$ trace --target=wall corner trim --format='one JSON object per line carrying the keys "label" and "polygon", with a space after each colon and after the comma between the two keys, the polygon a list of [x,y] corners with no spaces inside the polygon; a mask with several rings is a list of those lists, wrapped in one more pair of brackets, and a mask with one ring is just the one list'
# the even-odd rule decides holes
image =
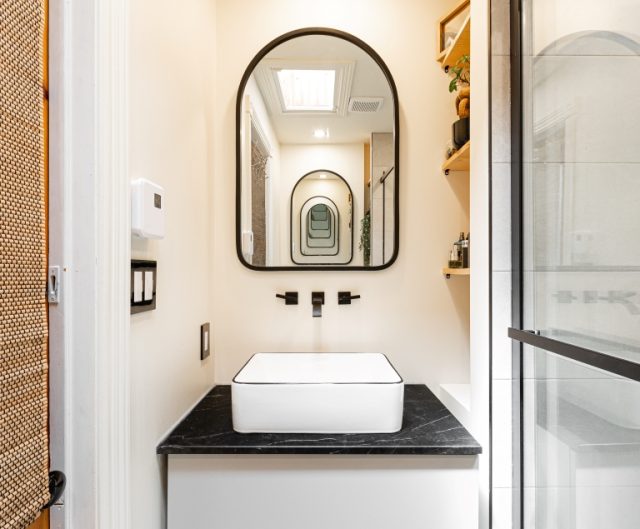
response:
{"label": "wall corner trim", "polygon": [[131,523],[130,500],[130,317],[129,311],[130,237],[130,189],[128,143],[128,36],[129,8],[126,0],[112,0],[105,2],[95,0],[96,18],[96,92],[95,96],[96,140],[96,284],[96,453],[97,519],[99,528],[129,529]]}

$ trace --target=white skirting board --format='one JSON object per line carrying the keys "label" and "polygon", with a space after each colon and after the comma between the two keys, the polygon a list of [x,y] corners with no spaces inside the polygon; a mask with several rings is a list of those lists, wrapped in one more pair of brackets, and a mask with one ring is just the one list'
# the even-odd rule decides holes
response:
{"label": "white skirting board", "polygon": [[470,431],[470,405],[471,393],[470,384],[441,384],[439,397],[442,402],[461,423],[466,428]]}
{"label": "white skirting board", "polygon": [[255,527],[262,529],[387,529],[391,528],[414,529],[474,529],[478,527],[478,495],[477,456],[295,455],[168,455],[168,529],[247,529]]}

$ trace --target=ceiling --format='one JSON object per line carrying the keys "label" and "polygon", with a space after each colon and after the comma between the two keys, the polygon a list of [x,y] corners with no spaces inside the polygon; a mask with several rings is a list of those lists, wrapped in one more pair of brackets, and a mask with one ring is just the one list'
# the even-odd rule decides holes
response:
{"label": "ceiling", "polygon": [[[307,61],[311,64],[315,61],[346,61],[353,62],[354,67],[350,93],[346,95],[348,104],[349,97],[380,97],[384,99],[381,109],[376,112],[359,114],[346,111],[345,115],[331,114],[283,114],[277,100],[269,96],[269,89],[262,76],[253,74],[269,112],[272,126],[281,144],[309,144],[368,143],[371,132],[393,132],[394,125],[392,92],[382,70],[366,52],[354,44],[340,38],[326,35],[310,35],[293,39],[280,45],[267,54],[261,64],[276,60],[290,60],[293,64]],[[329,129],[329,138],[319,140],[313,136],[316,129]]]}

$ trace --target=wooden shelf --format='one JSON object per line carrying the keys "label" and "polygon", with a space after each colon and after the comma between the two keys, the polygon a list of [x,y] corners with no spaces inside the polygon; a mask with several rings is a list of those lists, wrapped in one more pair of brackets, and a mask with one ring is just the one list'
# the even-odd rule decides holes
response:
{"label": "wooden shelf", "polygon": [[450,171],[469,171],[470,165],[470,141],[469,141],[464,145],[442,164],[442,170],[448,175]]}
{"label": "wooden shelf", "polygon": [[470,274],[470,268],[448,268],[446,267],[442,269],[442,274],[448,279],[452,276],[469,276]]}
{"label": "wooden shelf", "polygon": [[459,58],[465,55],[470,55],[470,40],[471,22],[470,13],[466,18],[460,30],[451,45],[438,57],[445,71],[450,67],[455,65]]}

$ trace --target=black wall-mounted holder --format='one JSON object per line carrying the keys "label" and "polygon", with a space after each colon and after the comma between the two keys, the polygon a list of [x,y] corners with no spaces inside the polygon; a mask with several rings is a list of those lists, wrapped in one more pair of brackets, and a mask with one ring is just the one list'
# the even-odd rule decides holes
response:
{"label": "black wall-mounted holder", "polygon": [[130,296],[131,314],[154,310],[156,306],[157,270],[157,262],[145,260],[131,260],[131,277]]}
{"label": "black wall-mounted holder", "polygon": [[284,299],[285,301],[285,305],[298,305],[298,292],[293,291],[289,291],[284,294],[285,295],[280,294],[276,294],[276,298]]}
{"label": "black wall-mounted holder", "polygon": [[352,300],[356,299],[360,299],[361,295],[352,295],[350,291],[339,291],[338,294],[338,304],[340,305],[344,305],[351,304]]}

